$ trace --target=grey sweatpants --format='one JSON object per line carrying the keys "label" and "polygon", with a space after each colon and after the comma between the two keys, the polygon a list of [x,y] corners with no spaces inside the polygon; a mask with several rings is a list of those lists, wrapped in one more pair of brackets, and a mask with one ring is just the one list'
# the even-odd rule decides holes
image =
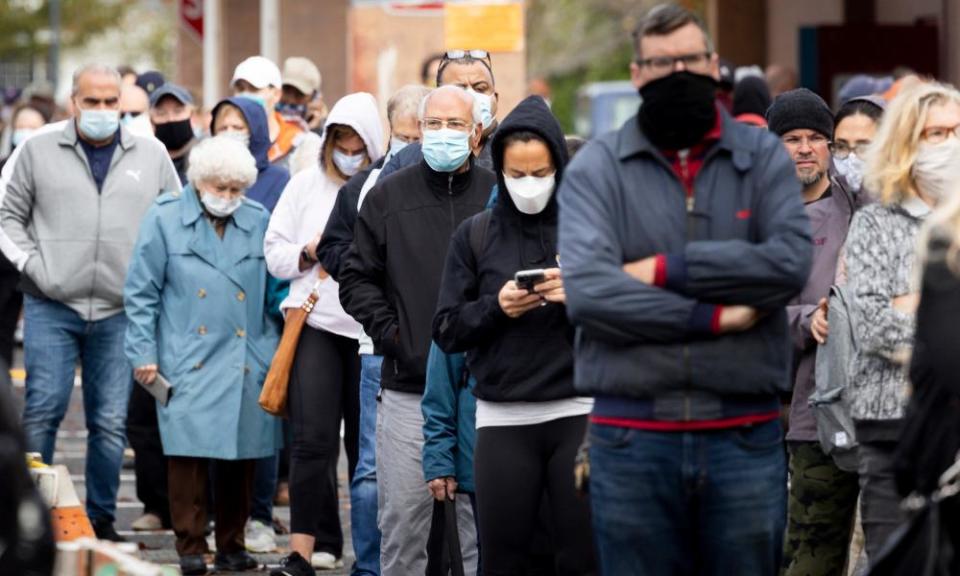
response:
{"label": "grey sweatpants", "polygon": [[[433,501],[424,478],[422,466],[423,432],[423,418],[420,405],[421,395],[387,390],[383,390],[381,403],[377,412],[377,475],[379,510],[377,523],[382,533],[381,546],[381,576],[400,576],[421,575],[425,573],[427,561],[426,548],[432,515]],[[478,558],[475,525],[469,498],[464,495],[457,499],[458,524],[465,571],[468,576],[475,576]]]}

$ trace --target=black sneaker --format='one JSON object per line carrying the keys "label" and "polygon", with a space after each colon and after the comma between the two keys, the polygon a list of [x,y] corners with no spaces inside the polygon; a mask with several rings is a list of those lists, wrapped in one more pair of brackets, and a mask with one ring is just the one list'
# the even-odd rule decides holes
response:
{"label": "black sneaker", "polygon": [[127,540],[118,534],[115,529],[112,521],[104,519],[100,520],[97,520],[92,523],[95,534],[98,540],[105,540],[115,542],[127,542]]}
{"label": "black sneaker", "polygon": [[280,567],[270,571],[270,576],[316,576],[316,572],[311,565],[309,561],[305,560],[297,551],[280,560]]}
{"label": "black sneaker", "polygon": [[182,576],[202,576],[207,574],[207,566],[203,555],[186,555],[181,557],[179,561]]}
{"label": "black sneaker", "polygon": [[258,561],[245,551],[226,553],[226,554],[218,552],[215,557],[215,567],[218,571],[229,572],[243,572],[249,570],[253,570],[259,567]]}

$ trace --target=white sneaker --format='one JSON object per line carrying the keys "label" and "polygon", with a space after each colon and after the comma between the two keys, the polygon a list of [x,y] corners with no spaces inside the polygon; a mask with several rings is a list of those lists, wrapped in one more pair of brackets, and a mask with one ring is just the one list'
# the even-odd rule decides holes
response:
{"label": "white sneaker", "polygon": [[245,546],[248,551],[254,553],[269,553],[277,550],[277,545],[273,528],[260,521],[250,519],[246,525],[245,532]]}
{"label": "white sneaker", "polygon": [[162,521],[158,515],[151,513],[145,513],[131,524],[131,528],[135,531],[157,531],[163,529]]}
{"label": "white sneaker", "polygon": [[314,552],[311,557],[311,564],[315,569],[324,570],[332,570],[344,567],[342,559],[338,559],[333,555],[327,552]]}

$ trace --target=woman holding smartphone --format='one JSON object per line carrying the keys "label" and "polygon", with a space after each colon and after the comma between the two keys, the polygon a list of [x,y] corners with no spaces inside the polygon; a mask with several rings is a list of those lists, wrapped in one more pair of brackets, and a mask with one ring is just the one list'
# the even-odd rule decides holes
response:
{"label": "woman holding smartphone", "polygon": [[[492,155],[499,182],[496,207],[462,223],[452,238],[434,322],[434,338],[446,353],[466,352],[468,369],[477,380],[476,443],[474,464],[482,566],[485,575],[524,574],[541,504],[545,497],[552,524],[558,574],[589,574],[595,572],[588,501],[575,493],[573,472],[575,456],[585,432],[592,401],[578,396],[573,387],[573,329],[567,321],[562,277],[557,250],[557,204],[554,193],[561,179],[568,157],[562,130],[543,100],[534,96],[523,101],[502,123],[492,142]],[[518,286],[514,279],[519,271],[536,282],[528,289]],[[442,490],[444,479],[436,479],[437,488]]]}

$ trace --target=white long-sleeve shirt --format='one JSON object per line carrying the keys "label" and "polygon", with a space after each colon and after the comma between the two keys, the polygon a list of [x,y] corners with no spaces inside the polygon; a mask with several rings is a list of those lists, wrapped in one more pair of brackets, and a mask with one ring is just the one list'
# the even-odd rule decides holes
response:
{"label": "white long-sleeve shirt", "polygon": [[[273,212],[265,237],[264,249],[268,269],[274,277],[292,280],[289,295],[281,304],[281,309],[297,308],[305,301],[318,278],[318,264],[304,271],[299,270],[300,256],[303,247],[324,230],[337,196],[339,185],[327,178],[317,165],[294,175],[284,190]],[[339,285],[330,277],[320,283],[319,290],[320,298],[306,321],[309,326],[354,339],[359,338],[361,326],[343,310],[339,298]]]}

